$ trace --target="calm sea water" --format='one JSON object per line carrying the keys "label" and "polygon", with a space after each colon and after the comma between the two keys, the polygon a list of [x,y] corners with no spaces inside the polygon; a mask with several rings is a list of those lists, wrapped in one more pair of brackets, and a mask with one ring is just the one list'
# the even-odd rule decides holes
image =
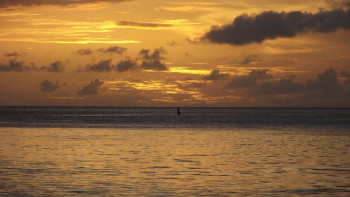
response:
{"label": "calm sea water", "polygon": [[284,109],[222,108],[182,108],[180,117],[176,108],[77,108],[55,107],[0,107],[0,196],[7,196],[350,196],[350,109]]}

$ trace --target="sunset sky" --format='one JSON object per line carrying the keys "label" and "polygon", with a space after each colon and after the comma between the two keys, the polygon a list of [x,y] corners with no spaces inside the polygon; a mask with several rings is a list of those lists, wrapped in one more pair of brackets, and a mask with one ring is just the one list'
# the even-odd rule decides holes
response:
{"label": "sunset sky", "polygon": [[175,0],[0,0],[0,106],[118,106],[231,107],[350,107],[350,1],[338,0],[236,0],[203,0],[199,1]]}

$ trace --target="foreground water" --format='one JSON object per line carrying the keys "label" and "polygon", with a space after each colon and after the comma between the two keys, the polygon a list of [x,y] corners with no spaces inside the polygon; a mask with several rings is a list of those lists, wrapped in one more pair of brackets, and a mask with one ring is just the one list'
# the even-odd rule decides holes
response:
{"label": "foreground water", "polygon": [[[176,110],[170,108],[164,109],[82,109],[32,108],[5,108],[1,110],[0,135],[0,196],[247,196],[350,196],[350,127],[349,110],[323,109],[229,109],[183,109],[181,117],[176,115]],[[250,117],[247,121],[243,117]]]}

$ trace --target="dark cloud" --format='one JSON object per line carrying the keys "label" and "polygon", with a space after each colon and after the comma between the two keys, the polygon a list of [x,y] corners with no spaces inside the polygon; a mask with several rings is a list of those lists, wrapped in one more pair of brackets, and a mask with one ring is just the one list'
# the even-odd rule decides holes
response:
{"label": "dark cloud", "polygon": [[350,29],[350,10],[336,9],[338,10],[326,11],[321,11],[315,14],[297,11],[289,12],[281,12],[281,13],[273,11],[264,12],[255,16],[242,15],[235,18],[232,24],[221,26],[215,26],[208,32],[204,35],[203,39],[208,40],[214,43],[223,43],[235,45],[243,45],[251,43],[260,43],[268,39],[275,39],[279,37],[294,37],[300,34],[305,33],[310,31],[315,32],[332,32],[341,29]]}
{"label": "dark cloud", "polygon": [[44,80],[40,85],[40,90],[44,92],[52,92],[60,88],[61,84],[60,86],[59,81],[53,82],[52,82],[48,80]]}
{"label": "dark cloud", "polygon": [[349,0],[325,0],[327,4],[328,4],[330,8],[334,9],[338,9],[350,7],[350,3]]}
{"label": "dark cloud", "polygon": [[166,63],[161,62],[161,60],[166,59],[163,56],[166,52],[164,48],[154,49],[153,53],[149,52],[151,51],[147,49],[142,49],[139,54],[141,59],[143,60],[141,66],[143,69],[148,70],[164,71],[168,70],[168,69],[165,64]]}
{"label": "dark cloud", "polygon": [[337,93],[342,91],[343,90],[338,81],[336,73],[332,68],[329,69],[325,71],[325,72],[318,75],[316,80],[315,81],[311,80],[307,81],[305,85],[306,85],[306,90],[309,91],[331,93]]}
{"label": "dark cloud", "polygon": [[104,72],[109,72],[111,71],[113,67],[112,60],[110,59],[108,60],[103,60],[95,64],[91,65],[90,64],[86,65],[85,70],[89,71]]}
{"label": "dark cloud", "polygon": [[136,70],[138,68],[136,62],[135,62],[131,60],[123,60],[121,61],[116,65],[115,70],[119,72],[122,72],[132,70]]}
{"label": "dark cloud", "polygon": [[51,5],[60,6],[70,5],[85,4],[93,3],[106,2],[123,2],[128,0],[0,0],[0,8],[4,8],[16,6],[22,6],[26,7],[35,6]]}
{"label": "dark cloud", "polygon": [[212,81],[227,79],[225,78],[229,77],[229,74],[221,74],[219,70],[215,69],[214,70],[213,69],[209,75],[204,77],[203,79],[206,80],[214,80]]}
{"label": "dark cloud", "polygon": [[120,21],[116,23],[118,24],[117,25],[121,26],[142,27],[150,28],[165,27],[169,27],[173,26],[170,24],[154,23],[141,22],[129,21]]}
{"label": "dark cloud", "polygon": [[[127,59],[128,60],[123,60],[117,63],[118,64],[113,64],[112,59],[105,60],[101,60],[101,61],[95,64],[89,64],[84,67],[85,71],[108,72],[114,70],[118,72],[122,72],[132,70],[138,70],[139,67],[145,70],[165,71],[169,69],[163,61],[165,59],[164,54],[166,54],[165,48],[160,48],[156,49],[152,52],[147,49],[142,49],[139,53],[139,59],[142,63],[138,65],[137,60]],[[97,52],[106,53],[113,53],[122,54],[128,49],[116,46],[106,48],[101,48],[97,50]],[[93,50],[87,49],[82,49],[75,52],[75,54],[89,54]]]}
{"label": "dark cloud", "polygon": [[248,55],[250,56],[246,56],[240,63],[240,64],[245,65],[259,61],[260,59],[258,55]]}
{"label": "dark cloud", "polygon": [[[104,48],[100,48],[95,51],[106,54],[111,54],[115,53],[120,55],[125,52],[126,52],[127,48],[125,48],[117,46],[110,46],[112,47]],[[89,48],[85,49],[80,49],[74,52],[73,54],[78,55],[90,55],[94,53],[95,52],[91,49],[87,49]]]}
{"label": "dark cloud", "polygon": [[333,69],[330,68],[317,76],[316,80],[309,80],[305,82],[293,82],[292,79],[281,79],[275,83],[267,82],[263,83],[258,89],[258,93],[263,94],[302,94],[316,96],[332,96],[339,95],[344,93],[344,88],[339,84],[336,73]]}
{"label": "dark cloud", "polygon": [[104,81],[100,79],[96,79],[95,81],[91,81],[88,85],[83,87],[82,89],[78,91],[78,94],[83,95],[95,95],[97,94],[100,87],[101,86],[104,84]]}
{"label": "dark cloud", "polygon": [[57,61],[52,63],[48,66],[43,66],[39,68],[33,63],[30,64],[30,66],[25,65],[23,62],[15,60],[11,60],[7,63],[9,64],[1,64],[0,62],[0,72],[16,72],[35,71],[41,71],[54,72],[59,73],[64,71],[64,63],[60,61]]}
{"label": "dark cloud", "polygon": [[161,62],[158,60],[146,60],[142,62],[141,67],[146,70],[153,70],[160,71],[164,71],[168,70],[168,69],[165,64]]}
{"label": "dark cloud", "polygon": [[156,49],[152,52],[154,53],[150,53],[150,50],[146,49],[142,49],[139,53],[139,54],[141,58],[141,59],[150,60],[157,60],[164,59],[163,54],[166,54],[166,52],[164,48],[162,47],[157,49]]}
{"label": "dark cloud", "polygon": [[120,54],[124,53],[127,49],[122,47],[114,46],[112,46],[108,48],[107,49],[103,48],[98,49],[97,51],[103,53],[110,54],[117,53],[115,54]]}
{"label": "dark cloud", "polygon": [[60,61],[57,61],[52,63],[48,66],[44,66],[39,69],[42,70],[46,70],[48,72],[52,72],[59,73],[64,71],[64,63]]}
{"label": "dark cloud", "polygon": [[344,80],[344,85],[350,85],[350,73],[347,71],[343,71],[345,70],[341,71],[340,76],[344,78],[346,78],[345,82]]}
{"label": "dark cloud", "polygon": [[179,46],[180,44],[174,40],[170,41],[172,42],[167,43],[167,45],[172,46]]}
{"label": "dark cloud", "polygon": [[19,72],[30,71],[30,67],[24,65],[24,63],[20,61],[15,60],[11,60],[7,63],[9,64],[1,64],[0,62],[0,72]]}
{"label": "dark cloud", "polygon": [[5,57],[18,57],[21,55],[15,51],[13,52],[4,54]]}
{"label": "dark cloud", "polygon": [[79,55],[90,55],[94,52],[90,49],[80,49],[76,51],[72,54]]}
{"label": "dark cloud", "polygon": [[340,76],[346,78],[350,78],[350,73],[347,71],[343,70],[342,72],[341,70]]}
{"label": "dark cloud", "polygon": [[262,94],[293,94],[300,93],[300,91],[303,87],[303,84],[294,82],[293,83],[292,79],[281,79],[275,83],[267,82],[264,83],[258,88],[258,92]]}
{"label": "dark cloud", "polygon": [[230,88],[231,88],[252,87],[257,85],[257,83],[259,80],[268,79],[272,78],[272,75],[268,73],[270,71],[267,69],[262,69],[260,70],[252,70],[248,75],[240,76],[236,76],[231,79],[227,86]]}

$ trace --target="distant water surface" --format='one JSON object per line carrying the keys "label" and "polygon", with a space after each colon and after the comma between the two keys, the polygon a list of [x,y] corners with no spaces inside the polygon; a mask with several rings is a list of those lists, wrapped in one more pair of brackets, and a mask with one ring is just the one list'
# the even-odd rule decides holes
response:
{"label": "distant water surface", "polygon": [[72,107],[0,107],[0,127],[57,127],[80,128],[147,128],[218,128],[256,127],[260,128],[265,126],[280,127],[307,126],[315,127],[319,126],[344,127],[350,128],[350,109],[314,109],[292,108],[283,109],[277,108],[180,108],[181,116],[177,116],[177,108],[126,108]]}
{"label": "distant water surface", "polygon": [[182,115],[178,116],[176,108],[61,108],[39,107],[1,107],[0,112],[0,196],[7,196],[350,196],[350,109],[294,109],[210,108],[181,108]]}

